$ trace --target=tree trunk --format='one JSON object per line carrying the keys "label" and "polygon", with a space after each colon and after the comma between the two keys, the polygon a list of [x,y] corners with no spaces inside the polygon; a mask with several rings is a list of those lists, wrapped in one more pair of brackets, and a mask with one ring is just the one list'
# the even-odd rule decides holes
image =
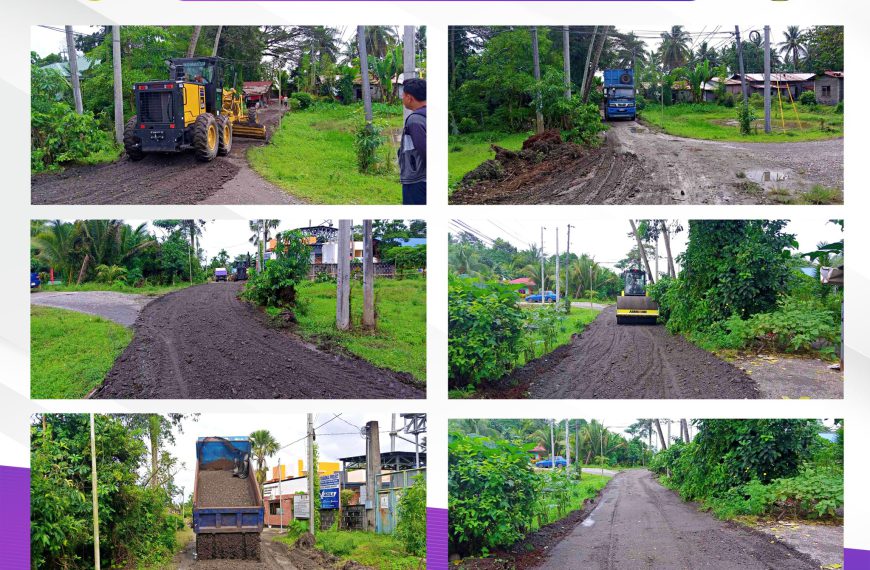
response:
{"label": "tree trunk", "polygon": [[591,86],[593,82],[594,72],[597,68],[609,31],[609,26],[606,26],[601,36],[600,43],[597,45],[589,73],[589,80],[585,87],[585,91],[583,97],[584,103],[588,102],[590,91],[591,93]]}
{"label": "tree trunk", "polygon": [[86,254],[81,265],[77,281],[77,285],[79,285],[83,282],[87,269],[90,259],[89,254]]}
{"label": "tree trunk", "polygon": [[532,27],[531,32],[534,77],[537,84],[535,90],[536,133],[539,134],[544,131],[544,122],[543,118],[540,86],[541,74],[540,75],[539,54],[537,27]]}
{"label": "tree trunk", "polygon": [[83,106],[77,61],[77,57],[73,35],[73,27],[68,25],[65,29],[70,77],[74,100],[75,112],[80,115],[83,114]]}
{"label": "tree trunk", "polygon": [[654,419],[653,422],[655,426],[661,445],[661,450],[665,450],[669,447],[664,436],[659,419]]}
{"label": "tree trunk", "polygon": [[650,281],[650,283],[655,283],[655,277],[652,272],[646,253],[645,249],[638,233],[636,224],[634,220],[630,219],[629,221],[631,226],[632,232],[636,240],[639,253]]}
{"label": "tree trunk", "polygon": [[367,126],[372,125],[372,109],[371,92],[369,76],[365,26],[358,26],[357,32],[358,38],[358,46],[360,57],[361,88],[364,107],[364,113]]}
{"label": "tree trunk", "polygon": [[683,440],[686,444],[690,443],[690,436],[689,431],[688,424],[686,419],[680,419],[681,426],[681,430],[683,434]]}
{"label": "tree trunk", "polygon": [[148,426],[151,449],[151,474],[149,482],[151,488],[156,488],[158,484],[158,477],[157,477],[159,462],[159,440],[161,424],[161,417],[156,414],[150,414],[148,418]]}
{"label": "tree trunk", "polygon": [[202,26],[193,26],[193,32],[191,37],[186,55],[189,58],[194,56],[196,49],[199,37],[201,32]]}
{"label": "tree trunk", "polygon": [[590,73],[590,66],[592,54],[596,43],[598,26],[595,26],[590,41],[587,51],[587,55],[584,70],[583,76],[580,88],[580,97],[585,99],[587,81]]}
{"label": "tree trunk", "polygon": [[674,261],[671,249],[670,234],[665,219],[660,221],[661,230],[664,240],[667,258],[668,274],[671,278],[676,278],[676,275]]}
{"label": "tree trunk", "polygon": [[217,29],[214,43],[212,53],[212,57],[218,56],[217,55],[222,29],[223,26],[217,26]]}

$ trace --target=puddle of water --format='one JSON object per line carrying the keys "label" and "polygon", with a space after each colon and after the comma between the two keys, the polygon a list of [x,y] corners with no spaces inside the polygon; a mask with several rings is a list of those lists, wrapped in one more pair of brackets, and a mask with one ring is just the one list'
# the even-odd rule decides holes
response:
{"label": "puddle of water", "polygon": [[754,169],[745,171],[746,178],[754,182],[759,183],[778,182],[787,180],[789,176],[787,171],[777,170]]}

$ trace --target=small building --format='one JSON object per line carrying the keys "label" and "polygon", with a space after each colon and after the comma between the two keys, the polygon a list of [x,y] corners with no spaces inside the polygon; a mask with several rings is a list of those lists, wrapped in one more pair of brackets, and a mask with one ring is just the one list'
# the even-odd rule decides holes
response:
{"label": "small building", "polygon": [[428,244],[427,243],[427,239],[424,237],[416,237],[412,238],[400,238],[396,240],[398,246],[407,247],[414,247]]}
{"label": "small building", "polygon": [[[84,72],[94,65],[99,64],[99,60],[92,60],[84,56],[78,55],[76,56],[78,75],[81,77]],[[66,78],[69,79],[71,75],[68,61],[63,61],[46,65],[41,68],[44,69],[51,69],[56,71]]]}
{"label": "small building", "polygon": [[[774,97],[777,97],[777,90],[785,100],[789,100],[789,92],[792,99],[797,100],[800,94],[805,91],[813,91],[815,88],[814,81],[817,75],[813,73],[770,73],[771,89]],[[746,77],[749,94],[758,93],[763,95],[765,79],[763,73],[746,73]],[[730,79],[741,81],[741,75],[738,73],[731,75]]]}
{"label": "small building", "polygon": [[272,102],[273,88],[273,81],[247,81],[243,83],[243,89],[246,105],[250,106],[254,106],[258,104],[261,106],[267,106]]}
{"label": "small building", "polygon": [[827,105],[836,105],[844,101],[844,72],[840,71],[826,71],[822,74],[815,77],[814,87],[817,103]]}
{"label": "small building", "polygon": [[548,452],[542,445],[538,444],[535,448],[530,451],[530,459],[532,463],[536,463],[546,458]]}
{"label": "small building", "polygon": [[523,277],[515,279],[509,281],[508,284],[513,285],[519,285],[522,287],[516,291],[517,293],[524,296],[531,294],[534,290],[535,285],[534,281],[530,278]]}

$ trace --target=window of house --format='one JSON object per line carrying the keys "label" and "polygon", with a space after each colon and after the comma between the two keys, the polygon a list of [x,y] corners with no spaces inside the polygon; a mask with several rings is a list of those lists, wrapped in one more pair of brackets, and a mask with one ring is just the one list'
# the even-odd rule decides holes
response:
{"label": "window of house", "polygon": [[831,86],[829,85],[826,85],[822,86],[822,96],[825,97],[830,97],[831,95]]}
{"label": "window of house", "polygon": [[269,504],[269,511],[270,515],[278,515],[279,502],[277,501],[271,501]]}

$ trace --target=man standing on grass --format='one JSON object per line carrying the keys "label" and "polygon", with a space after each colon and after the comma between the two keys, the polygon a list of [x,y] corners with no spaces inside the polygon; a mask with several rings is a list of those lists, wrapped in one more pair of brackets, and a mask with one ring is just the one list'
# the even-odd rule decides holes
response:
{"label": "man standing on grass", "polygon": [[403,106],[411,111],[405,121],[398,156],[403,199],[403,205],[426,205],[426,81],[418,78],[406,79],[403,85]]}

